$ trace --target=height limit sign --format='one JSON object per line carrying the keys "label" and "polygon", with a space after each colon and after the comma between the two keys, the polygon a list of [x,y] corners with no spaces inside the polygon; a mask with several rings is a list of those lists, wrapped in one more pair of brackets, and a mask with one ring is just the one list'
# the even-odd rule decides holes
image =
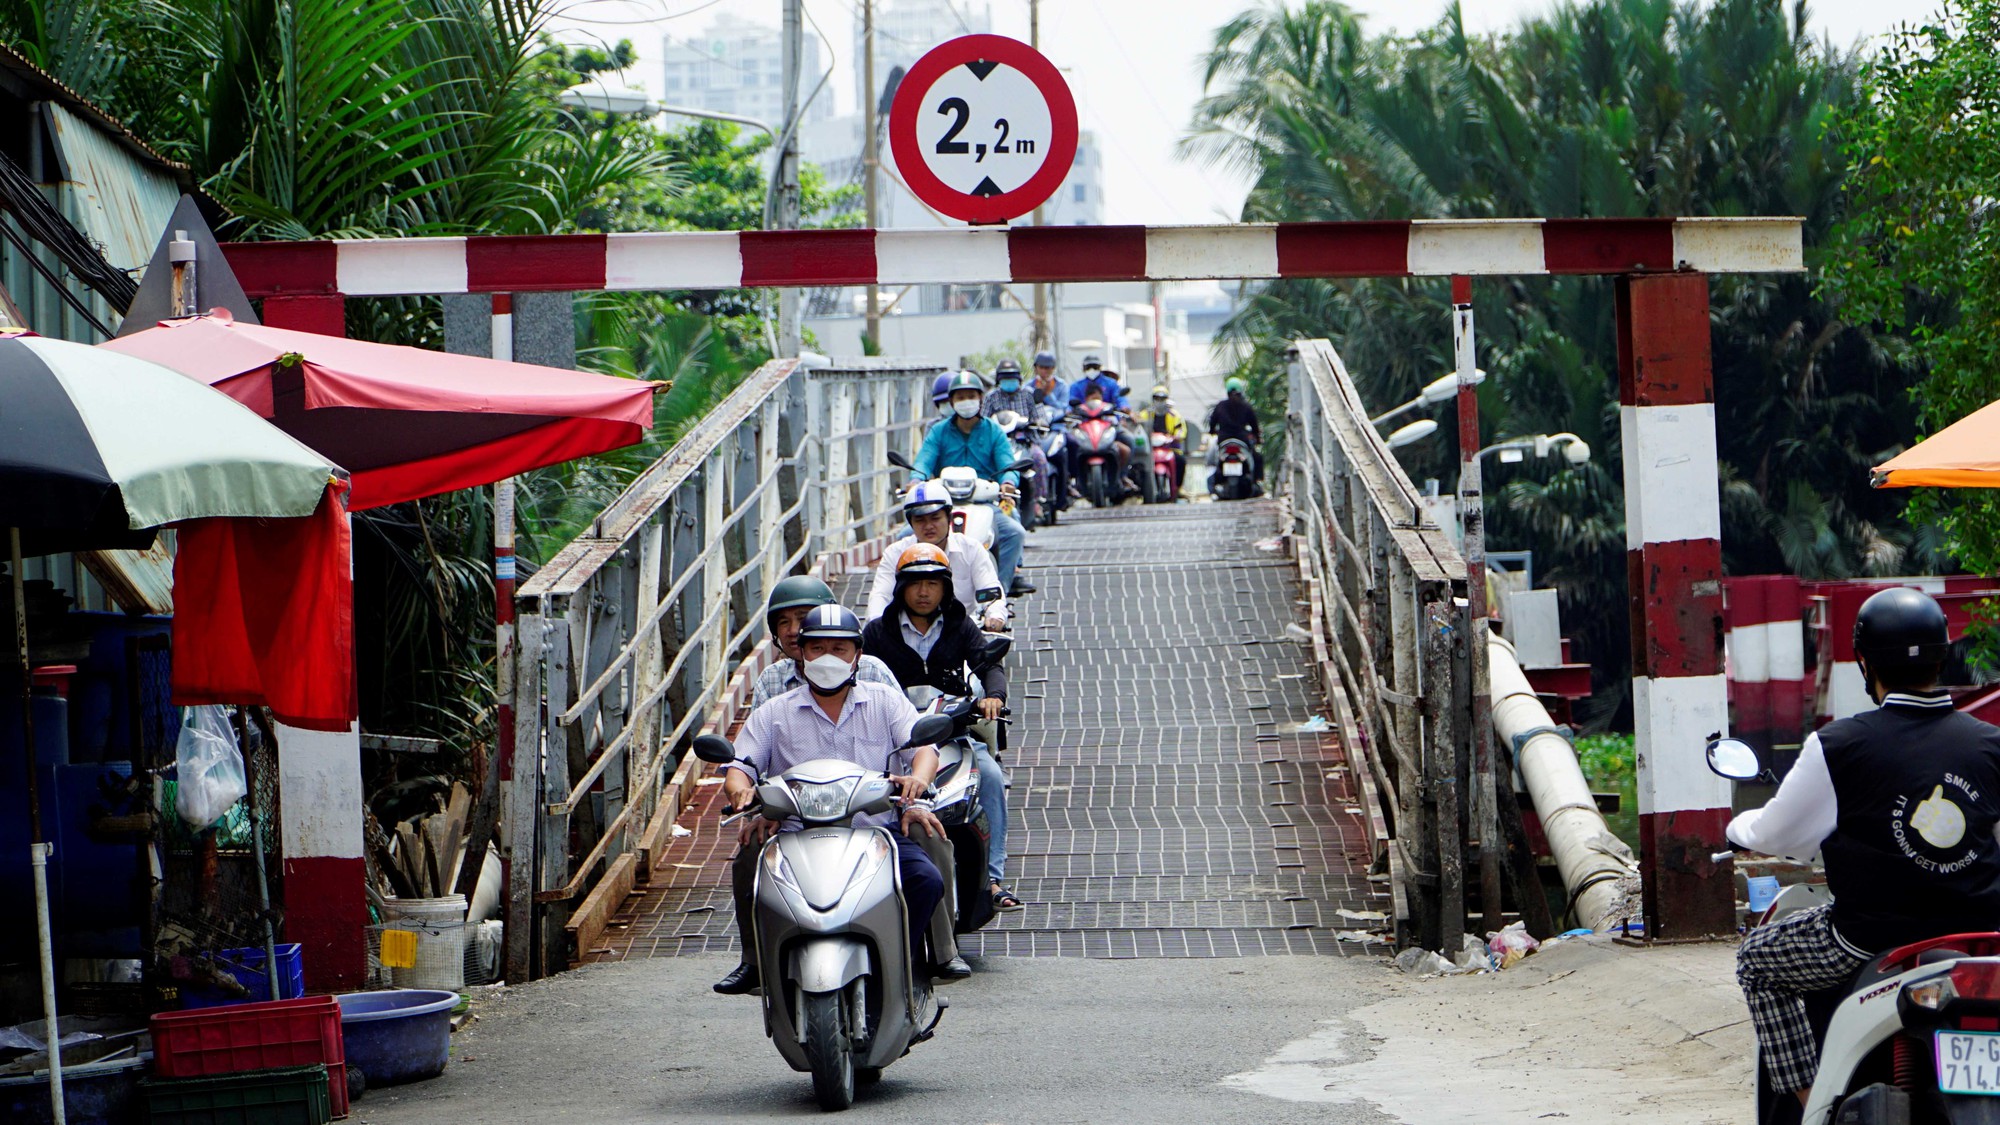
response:
{"label": "height limit sign", "polygon": [[1031,211],[1059,189],[1074,159],[1078,136],[1075,103],[1062,76],[1046,58],[1025,43],[1001,36],[980,33],[949,40],[928,52],[909,69],[896,92],[889,119],[890,146],[899,172],[914,195],[938,212],[975,224],[1000,224]]}

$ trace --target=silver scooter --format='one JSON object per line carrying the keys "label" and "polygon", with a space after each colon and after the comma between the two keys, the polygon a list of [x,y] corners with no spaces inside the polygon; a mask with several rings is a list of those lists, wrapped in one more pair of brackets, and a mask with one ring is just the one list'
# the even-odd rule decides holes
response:
{"label": "silver scooter", "polygon": [[[752,803],[722,821],[726,825],[753,813],[778,822],[796,817],[805,828],[772,836],[760,853],[752,898],[755,951],[744,951],[760,969],[766,1032],[793,1069],[812,1074],[816,1099],[823,1110],[840,1110],[852,1105],[856,1083],[877,1081],[885,1067],[931,1036],[949,1002],[933,993],[926,974],[914,972],[909,959],[907,914],[891,828],[852,826],[854,816],[887,812],[896,806],[896,788],[886,775],[849,762],[827,759],[804,762],[757,785]],[[942,714],[918,718],[906,748],[937,743],[953,737],[953,721]],[[739,761],[731,742],[717,735],[695,738],[692,750],[704,762],[727,764]],[[953,886],[953,871],[940,864],[947,888]]]}

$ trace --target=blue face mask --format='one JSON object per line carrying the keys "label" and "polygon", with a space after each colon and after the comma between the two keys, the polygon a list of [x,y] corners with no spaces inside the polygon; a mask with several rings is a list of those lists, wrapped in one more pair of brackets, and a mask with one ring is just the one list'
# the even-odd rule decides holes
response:
{"label": "blue face mask", "polygon": [[997,385],[999,390],[1010,393],[1018,391],[1021,385],[1019,379],[1008,378],[999,380]]}

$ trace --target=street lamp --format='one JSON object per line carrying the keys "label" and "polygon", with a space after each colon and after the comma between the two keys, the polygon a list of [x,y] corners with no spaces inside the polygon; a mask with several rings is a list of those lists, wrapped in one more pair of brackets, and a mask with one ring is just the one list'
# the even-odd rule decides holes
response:
{"label": "street lamp", "polygon": [[1589,445],[1575,434],[1563,432],[1551,435],[1546,434],[1523,438],[1510,439],[1495,443],[1479,450],[1480,457],[1490,453],[1498,453],[1502,463],[1517,463],[1525,459],[1526,453],[1531,450],[1537,458],[1545,458],[1559,448],[1571,466],[1581,466],[1589,461],[1591,453]]}
{"label": "street lamp", "polygon": [[1415,443],[1429,437],[1438,430],[1438,423],[1432,419],[1422,419],[1406,425],[1394,431],[1385,438],[1387,447],[1392,450]]}
{"label": "street lamp", "polygon": [[[1454,371],[1442,376],[1425,386],[1417,396],[1371,419],[1371,424],[1378,425],[1401,414],[1422,406],[1439,404],[1451,399],[1456,395],[1459,385],[1459,374]],[[1483,369],[1475,369],[1472,381],[1476,386],[1487,376]]]}

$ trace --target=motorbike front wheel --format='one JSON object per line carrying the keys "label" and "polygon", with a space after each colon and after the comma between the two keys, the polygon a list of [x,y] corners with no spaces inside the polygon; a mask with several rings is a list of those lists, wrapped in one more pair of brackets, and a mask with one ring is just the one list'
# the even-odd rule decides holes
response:
{"label": "motorbike front wheel", "polygon": [[1108,507],[1108,494],[1109,488],[1106,467],[1101,462],[1089,466],[1086,479],[1085,496],[1093,508],[1101,510]]}
{"label": "motorbike front wheel", "polygon": [[805,994],[801,1018],[805,1031],[804,1047],[810,1066],[816,1099],[822,1110],[837,1111],[849,1108],[854,1100],[856,1074],[851,1043],[842,1021],[843,994],[835,992]]}

